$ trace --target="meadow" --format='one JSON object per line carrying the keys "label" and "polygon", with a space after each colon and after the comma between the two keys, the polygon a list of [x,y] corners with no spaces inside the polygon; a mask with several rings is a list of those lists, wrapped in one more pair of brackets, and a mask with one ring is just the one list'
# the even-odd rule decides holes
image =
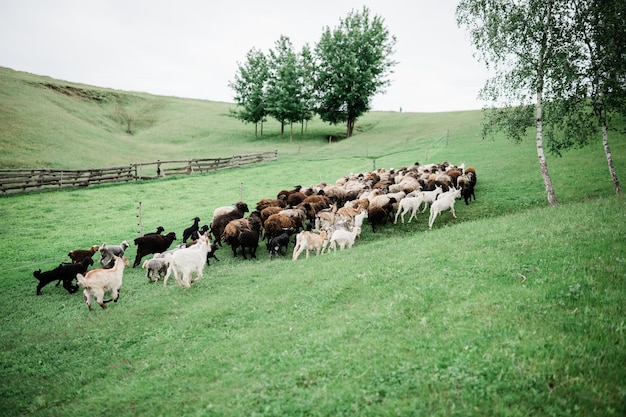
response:
{"label": "meadow", "polygon": [[[516,145],[501,137],[481,139],[481,111],[424,114],[371,112],[358,119],[355,137],[328,144],[327,136],[341,134],[343,127],[310,121],[306,134],[280,137],[276,122],[265,123],[263,138],[228,116],[229,104],[118,92],[1,70],[0,80],[0,134],[0,167],[84,168],[170,158],[211,157],[278,149],[278,161],[235,170],[133,183],[0,197],[0,270],[1,300],[0,416],[149,415],[162,416],[414,416],[624,415],[626,411],[626,200],[614,195],[600,142],[548,160],[560,205],[548,208],[532,139]],[[47,270],[65,261],[69,250],[138,237],[138,205],[141,201],[144,232],[160,225],[180,236],[195,215],[208,224],[213,208],[243,200],[251,205],[284,189],[333,181],[347,174],[416,163],[463,162],[477,169],[476,202],[457,202],[457,220],[446,212],[429,232],[426,213],[410,224],[388,224],[375,234],[367,224],[352,250],[292,261],[289,256],[270,261],[262,243],[257,260],[234,258],[228,246],[220,249],[202,279],[186,291],[174,284],[149,283],[142,268],[127,268],[119,302],[89,312],[80,292],[72,295],[51,283],[36,297],[33,270]],[[92,98],[124,96],[124,105],[137,113],[137,131],[126,135],[114,102]],[[626,172],[626,141],[623,135],[612,134],[617,174]],[[88,97],[60,93],[44,84],[70,86],[89,93]],[[136,248],[132,244],[126,255],[133,261]]]}

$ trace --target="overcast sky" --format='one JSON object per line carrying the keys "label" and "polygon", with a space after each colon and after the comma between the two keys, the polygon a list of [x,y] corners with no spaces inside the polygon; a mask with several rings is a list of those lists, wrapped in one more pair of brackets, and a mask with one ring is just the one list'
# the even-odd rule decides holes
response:
{"label": "overcast sky", "polygon": [[389,32],[397,38],[393,60],[398,62],[391,77],[392,84],[386,91],[375,96],[372,103],[373,110],[397,110],[423,112],[480,109],[485,104],[477,99],[478,92],[489,75],[484,66],[472,57],[473,49],[464,30],[457,28],[454,13],[457,0],[321,0],[309,1],[287,0],[246,0],[230,1],[196,0],[0,0],[0,66],[65,80],[129,91],[231,102],[234,97],[227,83],[233,79],[239,63],[244,63],[246,54],[253,47],[267,53],[282,34],[289,37],[298,52],[305,43],[313,46],[318,42],[325,27],[335,28],[350,11],[368,7],[371,14],[382,17]]}

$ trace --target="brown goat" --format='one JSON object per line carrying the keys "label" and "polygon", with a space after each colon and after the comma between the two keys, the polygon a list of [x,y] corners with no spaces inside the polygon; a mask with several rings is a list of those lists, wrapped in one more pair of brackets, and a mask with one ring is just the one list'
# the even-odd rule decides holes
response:
{"label": "brown goat", "polygon": [[89,249],[88,250],[80,249],[74,250],[69,252],[68,255],[72,261],[72,263],[76,263],[77,264],[82,262],[84,258],[88,257],[91,258],[95,252],[96,252],[100,249],[98,245],[94,245]]}

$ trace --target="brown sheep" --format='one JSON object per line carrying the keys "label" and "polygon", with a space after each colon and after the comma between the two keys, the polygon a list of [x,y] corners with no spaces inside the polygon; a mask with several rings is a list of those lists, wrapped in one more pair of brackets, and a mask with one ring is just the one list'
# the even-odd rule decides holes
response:
{"label": "brown sheep", "polygon": [[277,236],[286,230],[292,228],[295,230],[295,225],[293,220],[289,217],[282,214],[278,213],[270,216],[263,224],[264,232],[264,236],[268,243],[272,238]]}

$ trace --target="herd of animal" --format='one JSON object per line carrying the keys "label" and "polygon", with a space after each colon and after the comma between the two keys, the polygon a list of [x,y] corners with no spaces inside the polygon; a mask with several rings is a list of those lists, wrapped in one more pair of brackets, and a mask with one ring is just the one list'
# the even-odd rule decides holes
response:
{"label": "herd of animal", "polygon": [[[190,226],[183,231],[181,243],[171,248],[177,237],[175,232],[164,233],[166,229],[160,226],[154,231],[133,240],[137,249],[132,268],[141,264],[150,282],[157,282],[162,278],[165,286],[172,275],[179,286],[186,288],[201,279],[204,267],[212,258],[219,261],[214,253],[224,245],[230,245],[235,258],[239,251],[243,258],[255,258],[260,241],[265,241],[270,260],[288,254],[289,246],[293,243],[291,258],[295,261],[304,252],[307,259],[312,251],[317,255],[332,251],[350,249],[360,235],[366,218],[374,233],[389,222],[396,224],[399,218],[404,224],[406,214],[410,213],[408,223],[431,207],[427,225],[431,230],[438,215],[447,210],[456,218],[454,206],[457,199],[463,198],[466,205],[475,198],[476,172],[473,167],[445,163],[422,165],[418,163],[397,169],[385,169],[344,176],[332,184],[322,183],[306,187],[297,186],[290,190],[281,190],[275,197],[259,200],[252,212],[244,201],[216,208],[210,224],[200,226],[200,217],[194,217]],[[71,263],[62,263],[52,270],[43,272],[39,270],[32,273],[38,281],[36,294],[40,296],[43,286],[56,281],[72,294],[83,288],[84,299],[90,311],[94,300],[104,309],[109,301],[118,302],[124,268],[129,264],[125,254],[130,245],[127,240],[117,245],[103,244],[68,252]],[[96,253],[100,254],[100,267],[88,270],[94,263],[92,258]],[[104,294],[111,291],[111,298],[104,300]],[[142,262],[148,254],[153,257]]]}

